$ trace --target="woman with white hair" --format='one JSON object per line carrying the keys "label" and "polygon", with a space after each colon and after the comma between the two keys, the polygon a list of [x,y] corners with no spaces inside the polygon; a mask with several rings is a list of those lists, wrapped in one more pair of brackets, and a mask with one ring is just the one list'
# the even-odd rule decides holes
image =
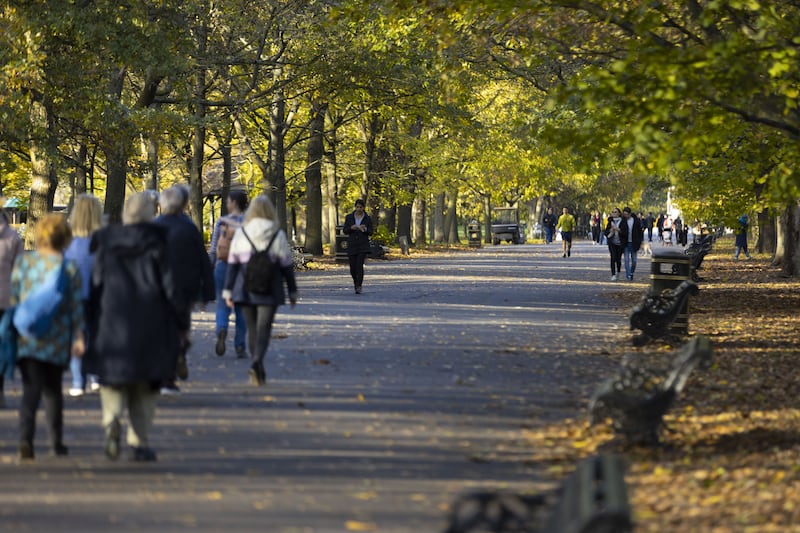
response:
{"label": "woman with white hair", "polygon": [[105,431],[105,453],[109,459],[116,459],[120,452],[121,422],[127,405],[129,422],[127,441],[132,451],[131,458],[136,461],[156,461],[156,453],[150,448],[149,435],[153,422],[160,383],[174,375],[179,348],[178,337],[177,310],[174,306],[175,282],[167,256],[167,233],[164,228],[152,223],[156,207],[151,194],[137,192],[126,203],[123,214],[123,225],[110,226],[97,231],[92,238],[91,251],[96,255],[91,282],[89,313],[91,338],[85,362],[86,370],[99,377],[103,427]]}
{"label": "woman with white hair", "polygon": [[188,350],[192,308],[198,301],[207,302],[214,300],[215,293],[212,269],[205,247],[202,234],[192,220],[184,213],[189,201],[190,191],[186,185],[176,184],[161,192],[159,199],[161,214],[154,222],[167,230],[167,254],[173,270],[176,274],[173,304],[178,311],[178,321],[181,350],[175,371],[171,379],[165,380],[161,388],[162,394],[175,394],[180,392],[175,382],[175,377],[185,379],[189,376],[185,358]]}

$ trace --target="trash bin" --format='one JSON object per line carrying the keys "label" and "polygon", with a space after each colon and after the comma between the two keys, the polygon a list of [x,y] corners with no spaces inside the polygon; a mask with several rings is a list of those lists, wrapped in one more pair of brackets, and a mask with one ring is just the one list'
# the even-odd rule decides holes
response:
{"label": "trash bin", "polygon": [[482,241],[480,224],[474,220],[468,224],[468,243],[469,247],[473,247],[480,248],[482,245]]}
{"label": "trash bin", "polygon": [[343,231],[343,225],[336,226],[335,247],[335,261],[348,261],[347,251],[348,237]]}
{"label": "trash bin", "polygon": [[[691,258],[678,250],[661,250],[653,252],[651,260],[651,291],[657,295],[668,289],[671,290],[679,286],[682,282],[691,278]],[[688,334],[688,298],[670,327],[674,333],[684,335]]]}

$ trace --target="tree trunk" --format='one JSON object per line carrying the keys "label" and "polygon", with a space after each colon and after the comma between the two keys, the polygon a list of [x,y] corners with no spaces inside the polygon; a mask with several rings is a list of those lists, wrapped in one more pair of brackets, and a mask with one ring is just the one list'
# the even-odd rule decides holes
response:
{"label": "tree trunk", "polygon": [[[203,192],[202,175],[205,156],[204,152],[206,139],[206,125],[207,107],[205,103],[207,95],[206,70],[205,66],[199,65],[194,71],[194,85],[190,112],[192,116],[193,128],[191,144],[191,156],[189,166],[189,186],[192,192],[189,203],[189,215],[202,232],[203,226]],[[208,28],[201,22],[195,29],[197,52],[197,57],[205,58],[207,54]]]}
{"label": "tree trunk", "polygon": [[448,196],[447,215],[446,213],[445,227],[447,235],[447,242],[451,244],[455,244],[459,243],[458,228],[458,216],[457,207],[458,191],[453,189]]}
{"label": "tree trunk", "polygon": [[338,148],[338,143],[335,129],[330,136],[330,148],[326,158],[328,162],[326,176],[326,198],[328,218],[328,236],[330,247],[330,255],[335,256],[336,228],[339,224],[338,201],[338,172],[336,152]]}
{"label": "tree trunk", "polygon": [[159,142],[155,136],[151,136],[146,140],[148,165],[150,170],[149,174],[149,178],[146,184],[146,189],[155,191],[159,190],[159,182],[158,178],[159,172],[159,153],[158,155]]}
{"label": "tree trunk", "polygon": [[426,215],[427,203],[421,194],[416,196],[413,206],[414,234],[414,244],[418,245],[418,246],[426,244]]}
{"label": "tree trunk", "polygon": [[484,229],[484,243],[492,243],[491,223],[492,221],[492,210],[491,199],[489,195],[483,195]]}
{"label": "tree trunk", "polygon": [[758,236],[755,247],[755,251],[759,253],[771,254],[775,254],[777,236],[776,229],[776,218],[770,209],[767,208],[758,213],[757,217],[758,227]]}
{"label": "tree trunk", "polygon": [[408,204],[397,206],[397,215],[396,234],[398,237],[405,236],[410,244],[411,244],[412,211],[412,205]]}
{"label": "tree trunk", "polygon": [[[31,186],[25,237],[25,248],[33,248],[35,244],[35,227],[38,220],[52,210],[57,183],[57,174],[51,152],[43,141],[33,141],[30,145],[29,155],[31,163]],[[52,119],[46,105],[39,101],[34,101],[32,105],[31,116],[32,123],[42,127],[44,131],[52,131]]]}
{"label": "tree trunk", "polygon": [[790,277],[797,275],[800,270],[800,202],[796,202],[786,207],[779,219],[778,224],[776,253],[773,261],[773,265],[781,267],[783,276]]}
{"label": "tree trunk", "polygon": [[433,238],[433,242],[437,244],[444,243],[446,235],[445,228],[445,218],[444,214],[445,208],[445,193],[443,192],[436,195],[433,219],[434,225],[433,229],[434,233]]}
{"label": "tree trunk", "polygon": [[380,208],[380,176],[385,167],[385,157],[379,147],[378,138],[385,125],[377,113],[372,113],[367,120],[362,122],[361,126],[364,138],[363,191],[363,199],[365,200],[367,212],[377,214]]}
{"label": "tree trunk", "polygon": [[312,118],[310,126],[310,135],[307,148],[307,163],[305,172],[306,184],[306,226],[305,247],[307,252],[316,255],[322,255],[322,209],[322,162],[324,154],[324,134],[325,118],[328,104],[319,102],[312,102]]}
{"label": "tree trunk", "polygon": [[[274,92],[270,110],[269,179],[266,189],[275,205],[277,218],[282,229],[287,230],[287,215],[285,169],[285,118],[286,104],[283,90],[279,89]],[[275,82],[279,81],[281,70],[277,67],[274,71]]]}
{"label": "tree trunk", "polygon": [[88,147],[83,143],[81,143],[78,149],[74,171],[73,192],[73,197],[87,192],[87,188],[88,174],[87,170],[88,154]]}
{"label": "tree trunk", "polygon": [[[128,157],[127,136],[118,131],[109,133],[109,137],[104,144],[103,149],[106,157],[107,171],[106,192],[104,210],[110,223],[120,223],[125,200]],[[125,68],[111,72],[109,88],[110,99],[122,107],[121,98],[123,82],[125,75]],[[116,120],[124,121],[124,117],[117,115]],[[123,123],[121,129],[126,128]]]}

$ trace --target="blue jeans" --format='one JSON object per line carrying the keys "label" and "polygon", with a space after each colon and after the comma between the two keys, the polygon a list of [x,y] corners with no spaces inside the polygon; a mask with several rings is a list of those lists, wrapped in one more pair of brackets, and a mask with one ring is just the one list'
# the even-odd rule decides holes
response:
{"label": "blue jeans", "polygon": [[633,243],[628,242],[625,247],[623,251],[624,263],[627,278],[631,279],[635,271],[637,262],[637,253],[635,250],[634,252]]}
{"label": "blue jeans", "polygon": [[551,227],[545,225],[544,229],[545,233],[545,237],[546,243],[550,243],[553,242],[553,231]]}
{"label": "blue jeans", "polygon": [[[216,298],[216,333],[222,330],[228,330],[231,309],[226,304],[221,295],[224,285],[228,267],[227,263],[221,261],[217,261],[215,266],[214,275]],[[235,324],[234,346],[236,350],[241,350],[245,348],[246,331],[246,325],[244,317],[239,306],[234,306]]]}

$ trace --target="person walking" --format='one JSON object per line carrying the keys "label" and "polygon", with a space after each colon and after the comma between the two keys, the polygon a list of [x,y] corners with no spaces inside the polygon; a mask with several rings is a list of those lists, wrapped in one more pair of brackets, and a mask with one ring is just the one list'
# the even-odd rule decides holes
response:
{"label": "person walking", "polygon": [[646,228],[647,234],[648,242],[652,242],[653,231],[653,227],[655,223],[655,218],[652,212],[648,212],[647,218],[646,216],[644,226],[645,230]]}
{"label": "person walking", "polygon": [[623,248],[623,256],[627,281],[633,281],[637,263],[637,257],[643,238],[643,229],[637,218],[632,213],[631,208],[626,206],[623,210],[623,219],[620,228],[620,238]]}
{"label": "person walking", "polygon": [[[228,268],[222,296],[229,307],[237,306],[241,308],[246,321],[248,345],[252,361],[249,373],[250,383],[258,386],[266,384],[266,374],[264,366],[264,359],[269,346],[272,328],[277,308],[285,303],[286,295],[284,289],[285,282],[291,307],[295,307],[298,297],[293,258],[286,235],[277,222],[275,208],[268,196],[262,194],[254,199],[245,214],[243,224],[234,235],[228,258]],[[245,277],[249,261],[255,253],[264,250],[268,252],[269,257],[279,268],[279,275],[272,276],[270,293],[264,294],[249,291],[245,286]]]}
{"label": "person walking", "polygon": [[737,262],[741,252],[743,252],[748,260],[752,259],[750,253],[749,255],[747,240],[747,235],[749,227],[749,218],[747,214],[743,214],[738,220],[738,227],[735,236],[735,250],[733,258]]}
{"label": "person walking", "polygon": [[350,273],[353,280],[356,294],[361,294],[364,275],[364,264],[370,249],[369,237],[373,232],[372,220],[365,212],[365,202],[362,198],[355,201],[354,211],[346,216],[343,228],[344,233],[348,235],[347,246],[347,251],[350,268]]}
{"label": "person walking", "polygon": [[[82,278],[81,300],[85,313],[88,307],[91,274],[94,257],[89,251],[91,235],[102,226],[102,206],[98,198],[89,194],[81,194],[75,198],[69,221],[73,237],[65,252],[65,257],[76,264]],[[96,376],[86,374],[83,368],[83,358],[72,357],[70,361],[70,368],[72,384],[68,394],[73,397],[83,395],[87,387],[87,377],[90,391],[95,392],[100,389]],[[84,330],[84,339],[88,339],[88,332]]]}
{"label": "person walking", "polygon": [[604,231],[607,239],[610,257],[611,277],[611,281],[618,281],[618,276],[621,272],[621,263],[623,251],[623,245],[620,236],[620,230],[623,220],[619,208],[614,208],[609,218]]}
{"label": "person walking", "polygon": [[552,207],[548,207],[546,212],[542,219],[542,225],[544,229],[545,233],[545,240],[546,244],[552,243],[555,237],[555,230],[557,222],[557,217],[554,215]]}
{"label": "person walking", "polygon": [[41,400],[44,401],[52,453],[57,456],[68,455],[68,448],[63,442],[63,406],[62,377],[71,357],[81,357],[85,351],[84,328],[84,312],[81,300],[81,283],[80,274],[76,265],[63,256],[71,238],[71,231],[65,218],[58,214],[46,214],[35,225],[35,251],[20,255],[13,268],[11,280],[11,306],[16,305],[23,301],[51,275],[57,275],[59,270],[64,267],[67,280],[63,298],[49,330],[40,337],[18,336],[17,363],[22,379],[22,398],[19,410],[19,458],[27,460],[34,458],[34,441],[37,411]]}
{"label": "person walking", "polygon": [[576,227],[576,221],[573,215],[569,213],[568,208],[564,207],[562,210],[562,214],[558,219],[556,226],[556,229],[561,231],[562,241],[562,257],[566,258],[571,256],[572,234]]}
{"label": "person walking", "polygon": [[[228,267],[228,257],[233,236],[244,220],[244,212],[248,204],[248,197],[244,191],[233,191],[229,194],[226,204],[228,214],[218,219],[211,237],[209,260],[214,267],[214,280],[216,300],[216,340],[215,353],[219,356],[224,356],[226,348],[226,341],[231,311],[222,296]],[[234,346],[237,358],[247,358],[246,347],[246,323],[241,310],[238,306],[234,306],[235,329],[234,336]]]}
{"label": "person walking", "polygon": [[87,372],[96,374],[99,380],[105,455],[113,461],[119,457],[123,415],[127,406],[129,422],[126,440],[131,449],[131,459],[135,461],[156,461],[158,456],[150,446],[149,436],[153,424],[160,383],[173,378],[180,348],[179,323],[183,309],[178,307],[175,292],[181,288],[177,281],[184,273],[172,271],[172,264],[169,258],[167,228],[152,223],[156,208],[153,197],[147,193],[136,193],[127,200],[123,212],[123,224],[102,228],[93,235],[90,250],[95,256],[90,288],[89,319],[90,340],[85,365]]}
{"label": "person walking", "polygon": [[[7,213],[2,207],[4,203],[4,199],[0,197],[0,233],[0,318],[4,315],[5,311],[10,308],[11,292],[11,279],[12,271],[15,261],[23,252],[23,244],[22,240],[18,234],[9,224],[9,219]],[[5,408],[6,404],[4,390],[5,376],[0,372],[0,408]],[[13,375],[13,366],[10,371]]]}
{"label": "person walking", "polygon": [[155,224],[163,226],[167,231],[168,256],[173,271],[177,273],[175,292],[175,306],[179,311],[178,319],[181,351],[178,358],[175,376],[164,383],[161,390],[162,394],[179,394],[180,390],[174,378],[187,379],[188,373],[186,354],[190,346],[189,338],[192,307],[199,301],[205,303],[214,300],[214,282],[211,264],[204,245],[203,237],[198,228],[185,212],[190,196],[190,188],[181,184],[176,184],[163,191],[159,196],[161,215],[154,220]]}
{"label": "person walking", "polygon": [[664,225],[666,218],[665,214],[661,213],[658,218],[656,222],[657,228],[657,240],[663,243],[663,233]]}
{"label": "person walking", "polygon": [[601,228],[602,220],[599,211],[595,211],[592,215],[591,220],[591,228],[592,240],[594,245],[600,245],[601,235],[602,230]]}
{"label": "person walking", "polygon": [[673,231],[675,243],[679,245],[684,245],[683,240],[683,235],[684,231],[683,222],[680,216],[676,216],[673,222]]}

